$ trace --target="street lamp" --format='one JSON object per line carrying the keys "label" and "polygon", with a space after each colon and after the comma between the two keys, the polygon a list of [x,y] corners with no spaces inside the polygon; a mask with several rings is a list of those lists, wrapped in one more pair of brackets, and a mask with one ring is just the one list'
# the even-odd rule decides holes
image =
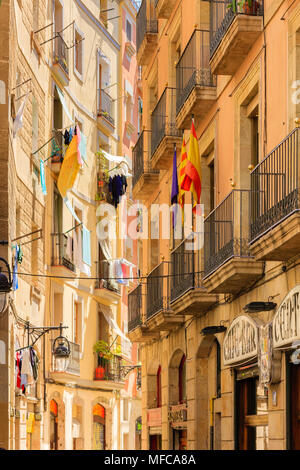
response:
{"label": "street lamp", "polygon": [[12,286],[11,276],[11,272],[8,264],[6,260],[5,259],[0,257],[0,261],[2,261],[5,265],[7,270],[8,276],[8,277],[2,272],[2,268],[0,266],[0,315],[6,310],[8,302],[8,294],[11,290]]}
{"label": "street lamp", "polygon": [[54,357],[55,361],[55,371],[61,372],[65,372],[67,369],[69,362],[70,352],[71,354],[70,348],[70,344],[67,338],[62,335],[62,324],[60,324],[60,336],[55,339],[53,343],[52,349],[52,353]]}

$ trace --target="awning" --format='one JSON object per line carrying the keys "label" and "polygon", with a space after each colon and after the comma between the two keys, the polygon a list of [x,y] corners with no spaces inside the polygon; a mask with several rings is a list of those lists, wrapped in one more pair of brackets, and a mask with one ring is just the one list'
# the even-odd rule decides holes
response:
{"label": "awning", "polygon": [[131,341],[127,338],[127,337],[121,330],[114,318],[113,312],[112,311],[110,307],[102,304],[100,306],[101,311],[103,314],[110,327],[114,330],[115,333],[123,339],[129,342]]}

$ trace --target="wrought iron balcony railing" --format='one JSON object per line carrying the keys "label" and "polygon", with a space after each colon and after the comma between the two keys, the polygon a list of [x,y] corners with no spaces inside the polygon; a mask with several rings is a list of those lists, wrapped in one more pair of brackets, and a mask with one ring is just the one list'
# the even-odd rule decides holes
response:
{"label": "wrought iron balcony railing", "polygon": [[168,310],[169,300],[168,296],[169,288],[168,265],[166,262],[162,262],[155,268],[151,272],[147,277],[146,288],[147,295],[146,308],[147,309],[146,314],[148,320],[150,318],[161,310]]}
{"label": "wrought iron balcony railing", "polygon": [[124,381],[122,368],[121,365],[122,357],[114,355],[112,359],[106,359],[97,355],[97,361],[98,365],[95,371],[95,380],[111,381],[112,382],[120,383]]}
{"label": "wrought iron balcony railing", "polygon": [[98,115],[105,117],[110,123],[113,127],[115,125],[114,112],[114,101],[112,97],[102,89],[101,89],[99,90],[98,91]]}
{"label": "wrought iron balcony railing", "polygon": [[250,190],[233,190],[210,214],[204,221],[204,278],[211,274],[223,264],[230,259],[234,257],[251,257],[249,249],[250,210]]}
{"label": "wrought iron balcony railing", "polygon": [[177,137],[181,137],[181,131],[176,128],[176,89],[168,87],[166,87],[162,95],[154,109],[151,116],[151,155],[153,155],[162,140],[166,136]]}
{"label": "wrought iron balcony railing", "polygon": [[129,332],[133,330],[138,326],[142,324],[142,285],[138,285],[135,289],[128,294],[128,330]]}
{"label": "wrought iron balcony railing", "polygon": [[207,86],[212,87],[216,85],[215,77],[211,73],[209,61],[210,60],[209,51],[209,31],[201,30],[195,30],[183,52],[176,66],[176,86],[177,90],[176,99],[176,112],[178,113],[191,92],[195,86]]}
{"label": "wrought iron balcony railing", "polygon": [[95,289],[106,289],[116,293],[120,293],[120,288],[119,284],[115,281],[111,280],[112,274],[109,265],[109,263],[104,260],[100,262],[96,262],[97,266],[98,278],[95,282]]}
{"label": "wrought iron balcony railing", "polygon": [[52,236],[52,266],[63,266],[74,272],[76,271],[74,260],[74,250],[72,238],[68,238],[68,236],[63,233],[54,233],[50,236]]}
{"label": "wrought iron balcony railing", "polygon": [[57,31],[54,41],[54,53],[53,64],[59,64],[67,75],[69,74],[68,57],[68,49],[66,44],[64,41],[62,36]]}
{"label": "wrought iron balcony railing", "polygon": [[154,170],[151,168],[149,150],[149,146],[150,140],[149,135],[149,131],[144,130],[140,135],[134,148],[132,153],[133,157],[133,175],[132,182],[133,188],[144,173],[150,173],[155,174],[159,173],[159,170]]}
{"label": "wrought iron balcony railing", "polygon": [[300,210],[299,197],[299,158],[300,154],[299,149],[299,128],[292,131],[277,147],[258,164],[251,174],[251,217],[250,238],[252,242],[260,236],[272,228],[294,212]]}
{"label": "wrought iron balcony railing", "polygon": [[200,259],[201,253],[198,248],[197,243],[196,236],[192,236],[182,241],[178,247],[171,252],[171,267],[170,290],[170,301],[173,302],[191,289],[200,288],[204,288],[202,284],[202,274],[200,271],[201,266]]}
{"label": "wrought iron balcony railing", "polygon": [[234,19],[238,15],[263,16],[264,12],[264,4],[263,0],[245,0],[241,1],[235,0],[210,0],[210,29],[211,33],[210,46],[210,57],[212,57],[222,40]]}
{"label": "wrought iron balcony railing", "polygon": [[137,52],[142,44],[144,38],[147,33],[158,33],[158,22],[156,17],[155,8],[155,0],[143,0],[137,14],[137,25],[136,29],[137,33]]}

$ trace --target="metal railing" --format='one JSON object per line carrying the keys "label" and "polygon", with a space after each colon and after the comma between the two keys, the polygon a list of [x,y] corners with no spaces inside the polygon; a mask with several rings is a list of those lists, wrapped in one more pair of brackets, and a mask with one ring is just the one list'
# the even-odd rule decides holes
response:
{"label": "metal railing", "polygon": [[210,29],[211,33],[210,46],[210,57],[212,57],[222,40],[232,22],[237,15],[263,16],[264,12],[264,4],[263,0],[245,0],[241,1],[237,0],[210,0]]}
{"label": "metal railing", "polygon": [[97,359],[98,367],[102,367],[103,369],[103,375],[101,376],[96,377],[96,373],[95,375],[95,379],[100,380],[115,382],[119,383],[124,381],[123,374],[121,366],[122,357],[114,355],[112,359],[106,359],[97,355]]}
{"label": "metal railing", "polygon": [[138,326],[142,324],[142,285],[138,285],[135,289],[128,294],[128,330],[129,332],[133,330]]}
{"label": "metal railing", "polygon": [[155,8],[155,0],[143,0],[137,14],[136,26],[137,36],[136,40],[137,44],[137,51],[138,51],[143,41],[145,34],[150,33],[158,33],[158,22],[156,17]]}
{"label": "metal railing", "polygon": [[209,275],[230,259],[234,257],[251,257],[249,249],[250,209],[250,190],[233,190],[210,214],[204,221],[204,278]]}
{"label": "metal railing", "polygon": [[155,267],[147,277],[146,286],[146,315],[148,320],[150,318],[160,311],[168,309],[168,305],[169,297],[168,299],[169,286],[168,267],[168,263],[162,262],[156,267]]}
{"label": "metal railing", "polygon": [[212,87],[216,86],[216,82],[215,78],[211,73],[209,61],[210,60],[209,45],[210,34],[209,31],[201,30],[195,30],[192,35],[179,60],[176,66],[176,86],[177,90],[176,101],[176,112],[178,113],[191,92],[195,86],[207,86]]}
{"label": "metal railing", "polygon": [[154,153],[162,140],[165,136],[180,137],[182,133],[176,126],[176,89],[168,87],[166,87],[154,109],[151,116],[151,157]]}
{"label": "metal railing", "polygon": [[98,91],[98,115],[100,115],[106,118],[113,126],[115,125],[114,112],[114,101],[112,97],[102,89],[101,89],[99,90]]}
{"label": "metal railing", "polygon": [[150,135],[149,131],[144,130],[140,135],[134,148],[132,153],[133,161],[133,175],[132,182],[133,188],[144,173],[151,173],[155,174],[159,173],[159,170],[154,170],[151,168],[149,151]]}
{"label": "metal railing", "polygon": [[171,266],[170,289],[170,300],[172,303],[188,291],[197,288],[204,288],[202,281],[201,265],[200,261],[201,257],[201,251],[194,247],[197,243],[193,237],[189,237],[182,241],[179,246],[172,251],[171,256],[171,261],[170,268]]}
{"label": "metal railing", "polygon": [[112,275],[109,264],[108,262],[103,260],[104,261],[96,262],[97,266],[98,279],[95,280],[95,289],[100,289],[104,288],[113,292],[120,293],[120,286],[116,282],[109,279]]}
{"label": "metal railing", "polygon": [[57,64],[58,63],[60,65],[67,75],[69,74],[68,57],[68,48],[59,32],[55,33],[56,36],[54,40],[54,55],[53,64]]}
{"label": "metal railing", "polygon": [[51,233],[52,241],[52,266],[64,266],[70,270],[74,272],[76,271],[74,260],[74,249],[73,242],[72,238],[68,239],[68,236],[63,233]]}
{"label": "metal railing", "polygon": [[299,149],[299,128],[292,131],[280,144],[255,167],[251,174],[251,215],[250,238],[252,242],[267,231],[279,223],[285,218],[294,212],[300,210],[299,199],[299,158],[300,154]]}

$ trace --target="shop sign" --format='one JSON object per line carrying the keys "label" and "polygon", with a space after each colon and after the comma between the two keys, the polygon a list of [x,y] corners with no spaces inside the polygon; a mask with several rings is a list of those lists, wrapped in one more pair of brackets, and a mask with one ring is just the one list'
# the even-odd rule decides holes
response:
{"label": "shop sign", "polygon": [[278,348],[292,346],[292,343],[300,339],[300,284],[290,291],[278,308],[273,320],[273,344],[274,348]]}
{"label": "shop sign", "polygon": [[242,315],[233,320],[228,330],[224,339],[223,350],[224,365],[232,365],[241,363],[252,359],[258,355],[258,324],[252,319],[246,315]]}
{"label": "shop sign", "polygon": [[259,380],[261,385],[265,385],[269,383],[276,383],[280,381],[281,367],[281,353],[278,351],[274,351],[273,347],[272,328],[272,323],[268,323],[268,324],[260,326],[259,335],[259,358],[258,362],[259,366]]}
{"label": "shop sign", "polygon": [[147,420],[148,426],[161,426],[162,422],[162,414],[161,412],[162,408],[160,407],[161,408],[149,409],[148,408],[147,415]]}
{"label": "shop sign", "polygon": [[169,422],[171,422],[172,426],[175,427],[187,421],[187,408],[186,404],[181,404],[172,406],[171,405],[168,415]]}

